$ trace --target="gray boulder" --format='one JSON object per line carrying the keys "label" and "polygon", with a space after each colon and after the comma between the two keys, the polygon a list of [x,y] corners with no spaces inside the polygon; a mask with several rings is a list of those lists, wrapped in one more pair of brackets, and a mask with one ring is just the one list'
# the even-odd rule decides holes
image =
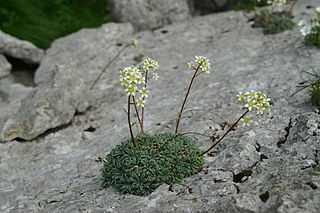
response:
{"label": "gray boulder", "polygon": [[190,18],[191,16],[188,4],[186,0],[160,0],[162,1],[154,0],[147,0],[149,1],[141,0],[111,0],[107,2],[110,9],[114,16],[122,22],[130,22],[136,29],[141,30],[156,29],[168,24],[179,21],[185,20]]}
{"label": "gray boulder", "polygon": [[28,63],[39,63],[44,54],[44,51],[33,44],[27,41],[21,40],[8,34],[7,34],[0,30],[0,53],[2,53],[9,56],[20,59]]}
{"label": "gray boulder", "polygon": [[10,63],[9,63],[4,55],[0,54],[0,78],[4,77],[10,74],[11,69],[12,67]]}
{"label": "gray boulder", "polygon": [[35,81],[39,85],[34,92],[30,94],[23,102],[18,112],[7,120],[3,126],[0,136],[0,140],[8,141],[17,138],[28,140],[35,138],[48,130],[68,124],[72,119],[76,112],[82,112],[86,110],[88,106],[88,92],[91,85],[102,69],[107,60],[110,60],[118,49],[117,44],[120,38],[127,38],[133,31],[130,24],[115,24],[111,23],[103,26],[99,29],[85,29],[61,39],[55,41],[41,62],[40,66],[36,72]]}

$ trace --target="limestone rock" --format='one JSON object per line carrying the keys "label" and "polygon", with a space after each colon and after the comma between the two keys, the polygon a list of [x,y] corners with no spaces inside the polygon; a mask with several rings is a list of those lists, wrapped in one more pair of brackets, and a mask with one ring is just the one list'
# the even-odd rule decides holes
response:
{"label": "limestone rock", "polygon": [[7,141],[17,138],[28,140],[35,138],[48,130],[68,124],[72,119],[76,112],[84,112],[88,107],[88,93],[90,85],[100,72],[106,60],[110,59],[118,47],[117,42],[118,38],[127,37],[132,33],[132,27],[128,24],[111,24],[103,25],[100,29],[85,29],[54,42],[43,59],[39,68],[36,73],[35,81],[40,84],[35,91],[25,98],[17,114],[6,121],[3,127],[0,139]]}
{"label": "limestone rock", "polygon": [[44,54],[44,50],[40,49],[33,44],[27,41],[21,40],[8,34],[7,34],[0,30],[0,53],[2,53],[9,56],[23,60],[28,63],[39,63]]}
{"label": "limestone rock", "polygon": [[35,89],[31,87],[27,87],[21,84],[15,83],[14,83],[12,79],[8,78],[3,78],[5,79],[0,79],[0,136],[1,134],[1,130],[5,122],[17,112],[21,105],[21,101],[27,97],[29,93],[30,93]]}
{"label": "limestone rock", "polygon": [[171,23],[188,19],[191,16],[187,1],[185,0],[160,0],[162,1],[154,0],[147,0],[149,1],[141,0],[112,0],[107,2],[110,4],[110,12],[112,12],[116,18],[123,22],[130,22],[136,29],[141,30],[156,29],[164,26]]}
{"label": "limestone rock", "polygon": [[4,55],[0,54],[0,78],[4,77],[10,74],[11,69],[12,67],[10,63],[9,63]]}
{"label": "limestone rock", "polygon": [[36,72],[34,82],[39,85],[47,83],[53,79],[56,74],[65,75],[72,80],[83,79],[87,83],[92,83],[108,60],[114,56],[121,47],[118,46],[131,41],[127,37],[133,33],[132,25],[128,24],[120,24],[108,23],[97,29],[84,29],[60,39],[55,40],[47,51],[45,56],[41,62],[39,67]]}

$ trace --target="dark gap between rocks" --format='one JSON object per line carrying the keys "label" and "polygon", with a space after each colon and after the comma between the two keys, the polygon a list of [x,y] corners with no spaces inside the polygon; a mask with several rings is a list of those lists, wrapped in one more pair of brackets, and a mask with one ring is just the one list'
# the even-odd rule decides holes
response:
{"label": "dark gap between rocks", "polygon": [[263,161],[264,159],[268,159],[268,157],[266,155],[262,154],[260,156],[260,161]]}
{"label": "dark gap between rocks", "polygon": [[70,123],[60,125],[60,126],[53,128],[47,130],[41,134],[37,136],[36,137],[29,140],[22,138],[19,137],[12,139],[17,141],[20,142],[30,142],[36,140],[40,138],[43,138],[53,133],[55,133],[67,128],[70,126],[71,126],[72,122],[68,122]]}
{"label": "dark gap between rocks", "polygon": [[84,131],[91,132],[95,132],[96,130],[97,129],[91,126],[89,126],[89,127],[84,130]]}
{"label": "dark gap between rocks", "polygon": [[312,182],[308,182],[305,184],[311,187],[311,188],[315,190],[315,189],[319,188]]}
{"label": "dark gap between rocks", "polygon": [[19,83],[25,85],[25,86],[34,87],[36,86],[34,82],[34,78],[35,72],[39,65],[37,64],[31,64],[27,63],[20,59],[14,58],[6,55],[6,57],[8,61],[12,66],[12,68],[11,75],[16,83]]}
{"label": "dark gap between rocks", "polygon": [[269,193],[267,190],[266,192],[260,195],[259,196],[262,202],[266,203],[269,198]]}
{"label": "dark gap between rocks", "polygon": [[234,173],[233,182],[238,183],[242,183],[246,180],[248,179],[246,178],[252,175],[252,171],[250,170],[244,170],[239,173],[235,175]]}
{"label": "dark gap between rocks", "polygon": [[282,144],[286,143],[288,137],[290,132],[290,130],[292,127],[292,120],[290,117],[289,123],[287,127],[285,127],[286,134],[284,140],[279,140],[277,143],[277,147],[279,147],[279,149],[282,145]]}

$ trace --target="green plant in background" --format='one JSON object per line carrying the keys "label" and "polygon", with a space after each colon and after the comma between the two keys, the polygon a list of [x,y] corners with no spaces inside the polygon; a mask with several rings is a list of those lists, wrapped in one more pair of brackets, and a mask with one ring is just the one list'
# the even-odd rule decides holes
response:
{"label": "green plant in background", "polygon": [[48,48],[53,40],[71,33],[83,28],[97,27],[106,22],[114,20],[106,13],[106,0],[92,0],[88,1],[80,0],[52,0],[48,1],[42,0],[0,0],[1,4],[0,13],[0,29],[5,32],[21,39],[30,41],[39,47],[44,49]]}
{"label": "green plant in background", "polygon": [[267,5],[271,5],[271,10],[267,9],[262,9],[258,12],[256,11],[256,7],[254,8],[255,12],[253,19],[252,17],[253,22],[254,20],[253,27],[261,27],[264,29],[264,33],[267,34],[273,34],[282,32],[286,30],[291,30],[294,26],[295,25],[293,21],[292,20],[293,16],[292,14],[292,10],[296,2],[296,0],[294,0],[290,1],[291,5],[289,9],[288,10],[284,10],[283,8],[284,4],[289,3],[289,1],[287,0],[269,0],[265,1],[259,0],[255,0],[256,4],[263,2],[269,4]]}
{"label": "green plant in background", "polygon": [[301,72],[307,75],[305,76],[309,77],[298,84],[300,85],[296,86],[299,88],[292,96],[301,91],[304,89],[308,89],[309,92],[311,97],[311,101],[314,106],[320,107],[320,70],[317,72],[316,73],[313,69],[312,72],[304,71]]}
{"label": "green plant in background", "polygon": [[139,54],[135,56],[134,55],[133,59],[135,62],[140,63],[143,61],[144,55],[143,54]]}
{"label": "green plant in background", "polygon": [[[194,61],[187,64],[194,72],[190,82],[188,88],[177,117],[174,119],[176,122],[174,133],[168,133],[152,135],[145,134],[144,129],[144,114],[146,99],[150,93],[146,85],[153,79],[158,79],[158,74],[154,72],[159,68],[158,62],[150,58],[147,58],[136,66],[133,65],[120,70],[120,81],[127,95],[127,109],[126,111],[130,135],[130,139],[125,140],[119,145],[113,149],[106,156],[102,170],[102,181],[104,187],[112,187],[116,189],[121,193],[127,193],[144,196],[148,195],[163,183],[172,184],[179,183],[183,178],[188,177],[200,171],[204,161],[203,156],[209,152],[225,138],[231,131],[235,131],[239,122],[242,122],[243,126],[250,124],[252,120],[248,115],[250,111],[256,110],[258,114],[263,114],[264,111],[270,109],[270,99],[263,93],[254,91],[243,93],[240,92],[237,96],[240,103],[242,103],[245,110],[242,114],[235,122],[230,125],[225,122],[221,125],[223,130],[228,125],[230,127],[221,135],[214,134],[210,136],[202,133],[196,134],[210,138],[213,144],[205,151],[201,151],[191,139],[184,135],[192,132],[182,133],[179,132],[179,125],[184,113],[196,110],[185,110],[186,103],[194,80],[203,73],[209,74],[211,65],[208,59],[202,56],[196,56]],[[131,119],[132,114],[135,114],[139,127],[139,134],[134,136]],[[130,45],[136,46],[136,41]]]}
{"label": "green plant in background", "polygon": [[164,183],[170,184],[180,182],[183,178],[188,177],[200,171],[204,161],[201,155],[201,151],[191,139],[183,135],[171,134],[162,134],[153,136],[145,134],[143,135],[139,135],[135,138],[136,146],[133,145],[131,140],[127,140],[123,142],[111,151],[106,157],[104,166],[102,170],[103,182],[103,187],[109,187],[111,186],[116,189],[121,193],[128,193],[141,196],[145,196],[150,194],[159,186]]}
{"label": "green plant in background", "polygon": [[249,11],[257,9],[256,8],[256,7],[260,7],[267,6],[268,5],[267,0],[263,0],[259,1],[255,0],[239,0],[236,5],[235,8],[237,10],[247,10]]}
{"label": "green plant in background", "polygon": [[269,34],[274,34],[282,32],[286,30],[290,30],[294,27],[295,23],[293,22],[291,18],[284,17],[278,16],[279,17],[274,17],[270,19],[270,20],[267,24],[264,29],[264,33]]}
{"label": "green plant in background", "polygon": [[320,7],[317,7],[316,10],[316,17],[310,20],[310,24],[308,24],[303,20],[302,20],[297,24],[301,27],[300,31],[305,38],[305,39],[307,43],[315,45],[315,46],[320,47]]}

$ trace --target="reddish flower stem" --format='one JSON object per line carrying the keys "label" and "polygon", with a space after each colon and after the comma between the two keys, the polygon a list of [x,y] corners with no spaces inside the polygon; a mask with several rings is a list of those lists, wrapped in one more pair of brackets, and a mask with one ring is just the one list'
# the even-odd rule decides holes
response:
{"label": "reddish flower stem", "polygon": [[130,134],[132,141],[133,145],[136,146],[136,143],[133,135],[130,116],[130,111],[131,105],[130,107],[131,103],[130,101],[131,99],[131,95],[129,95],[128,98],[128,110],[127,112],[128,122]]}
{"label": "reddish flower stem", "polygon": [[[144,110],[145,112],[144,107],[142,107],[141,112],[141,117],[142,117],[141,121],[142,135],[144,132]],[[146,90],[147,86],[148,78],[147,79],[148,75],[148,71],[146,71],[145,78],[145,85],[144,85]],[[145,100],[145,98],[142,99]]]}
{"label": "reddish flower stem", "polygon": [[136,103],[134,96],[133,97],[133,102],[135,110],[137,117],[141,130],[141,134],[144,134],[143,125],[141,120],[139,114]]}
{"label": "reddish flower stem", "polygon": [[131,43],[126,45],[109,61],[100,73],[99,75],[94,82],[90,88],[90,90],[94,90],[93,89],[99,80],[102,76],[102,75],[112,63],[117,57],[119,57],[122,52],[124,52],[124,50],[133,45]]}
{"label": "reddish flower stem", "polygon": [[182,114],[183,111],[187,100],[189,94],[191,89],[191,87],[195,78],[197,77],[197,72],[198,72],[201,65],[200,63],[199,65],[195,71],[193,75],[189,85],[188,88],[187,92],[182,105],[179,113],[177,121],[175,131],[175,135],[178,131],[179,125]]}
{"label": "reddish flower stem", "polygon": [[241,115],[236,122],[232,124],[232,125],[219,140],[212,145],[211,147],[201,154],[202,155],[204,155],[214,148],[217,144],[219,144],[230,131],[234,129],[234,128],[238,123],[249,111],[248,109],[244,112],[245,113]]}

